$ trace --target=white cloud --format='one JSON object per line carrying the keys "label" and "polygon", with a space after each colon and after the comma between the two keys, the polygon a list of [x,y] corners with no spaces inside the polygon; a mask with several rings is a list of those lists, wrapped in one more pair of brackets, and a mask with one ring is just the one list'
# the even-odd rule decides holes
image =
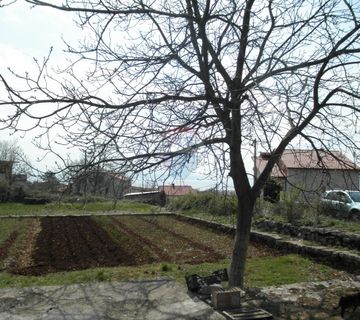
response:
{"label": "white cloud", "polygon": [[11,45],[2,43],[0,41],[0,69],[2,73],[9,67],[13,68],[17,70],[28,70],[34,62],[31,55],[26,51],[21,48],[16,47]]}

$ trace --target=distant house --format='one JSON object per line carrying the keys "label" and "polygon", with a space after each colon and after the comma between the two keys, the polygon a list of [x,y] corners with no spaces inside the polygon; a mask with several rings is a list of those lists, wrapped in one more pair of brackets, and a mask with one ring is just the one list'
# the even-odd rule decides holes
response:
{"label": "distant house", "polygon": [[15,161],[11,161],[1,160],[0,163],[0,180],[3,180],[9,183],[13,182],[12,181],[12,170],[14,162]]}
{"label": "distant house", "polygon": [[[171,185],[165,185],[160,187],[159,186],[157,190],[153,190],[141,188],[137,188],[136,192],[132,192],[130,193],[124,194],[123,199],[134,200],[146,203],[164,206],[167,200],[167,199],[185,195],[188,194],[198,192],[190,186],[178,186],[173,184]],[[134,191],[135,187],[132,187],[132,191]]]}
{"label": "distant house", "polygon": [[0,180],[3,180],[11,184],[19,185],[23,185],[27,184],[27,174],[22,174],[16,173],[18,174],[13,174],[13,169],[14,161],[1,160],[0,163]]}
{"label": "distant house", "polygon": [[27,174],[14,174],[12,178],[12,181],[15,183],[22,184],[26,184],[27,182]]}
{"label": "distant house", "polygon": [[165,192],[166,196],[169,197],[176,197],[185,195],[197,192],[197,191],[190,186],[188,185],[177,185],[171,184],[173,185],[166,185],[159,187],[159,191],[161,191]]}
{"label": "distant house", "polygon": [[158,190],[154,190],[152,191],[148,191],[134,192],[128,193],[123,195],[123,199],[128,200],[132,200],[144,203],[163,206],[166,204],[166,197],[165,193]]}
{"label": "distant house", "polygon": [[71,189],[73,193],[81,195],[88,194],[114,198],[112,197],[120,198],[130,189],[131,185],[131,180],[125,176],[120,174],[107,171],[98,171],[94,170],[76,176],[73,180]]}
{"label": "distant house", "polygon": [[[359,189],[359,174],[360,168],[341,153],[337,151],[327,152],[323,150],[285,150],[282,155],[279,162],[276,164],[271,173],[271,181],[277,183],[282,191],[290,191],[295,187],[299,187],[309,193],[319,193],[329,189]],[[257,177],[263,170],[270,156],[270,153],[261,153],[256,160]]]}
{"label": "distant house", "polygon": [[12,179],[12,184],[15,189],[21,189],[23,190],[28,188],[28,185],[27,174],[13,174]]}

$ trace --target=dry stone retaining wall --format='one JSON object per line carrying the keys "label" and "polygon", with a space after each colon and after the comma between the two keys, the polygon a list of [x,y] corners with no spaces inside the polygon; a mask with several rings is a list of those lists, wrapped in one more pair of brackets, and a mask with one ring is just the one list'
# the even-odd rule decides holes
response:
{"label": "dry stone retaining wall", "polygon": [[339,246],[347,248],[354,250],[360,250],[360,235],[351,233],[347,233],[325,228],[320,228],[300,226],[295,226],[291,224],[278,222],[267,220],[256,221],[255,226],[260,229],[266,231],[274,232],[304,239],[305,240],[314,241],[321,244],[331,246]]}
{"label": "dry stone retaining wall", "polygon": [[[323,246],[306,245],[300,241],[289,240],[285,240],[279,235],[262,232],[253,230],[251,233],[251,241],[257,242],[281,250],[288,252],[295,253],[313,258],[315,260],[352,272],[358,273],[360,269],[360,256],[356,254],[344,250],[331,248]],[[213,229],[228,233],[235,234],[235,228],[231,226],[205,220],[181,215],[177,215],[178,218],[193,223],[204,225]]]}

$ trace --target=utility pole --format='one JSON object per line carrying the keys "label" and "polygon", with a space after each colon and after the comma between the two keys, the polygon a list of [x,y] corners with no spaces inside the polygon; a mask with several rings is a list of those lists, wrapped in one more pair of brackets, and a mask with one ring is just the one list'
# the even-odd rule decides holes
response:
{"label": "utility pole", "polygon": [[84,169],[85,180],[84,193],[83,205],[85,209],[85,207],[87,203],[87,199],[88,183],[88,177],[87,160],[87,150],[84,150],[84,162],[85,160]]}
{"label": "utility pole", "polygon": [[257,179],[257,167],[256,163],[257,151],[257,141],[255,138],[253,141],[254,152],[253,161],[253,184],[254,186]]}

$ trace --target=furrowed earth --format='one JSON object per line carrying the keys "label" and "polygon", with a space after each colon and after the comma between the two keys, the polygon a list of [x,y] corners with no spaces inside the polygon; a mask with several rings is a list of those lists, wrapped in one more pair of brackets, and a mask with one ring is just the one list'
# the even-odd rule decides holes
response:
{"label": "furrowed earth", "polygon": [[[214,262],[230,257],[233,243],[231,235],[179,220],[175,217],[163,216],[139,216],[116,216],[50,217],[26,219],[18,219],[9,235],[2,243],[0,247],[0,261],[2,269],[16,274],[31,275],[41,275],[54,272],[80,270],[98,267],[131,266],[160,262],[197,264],[205,262]],[[249,257],[268,256],[280,255],[279,252],[252,243],[249,249]]]}

